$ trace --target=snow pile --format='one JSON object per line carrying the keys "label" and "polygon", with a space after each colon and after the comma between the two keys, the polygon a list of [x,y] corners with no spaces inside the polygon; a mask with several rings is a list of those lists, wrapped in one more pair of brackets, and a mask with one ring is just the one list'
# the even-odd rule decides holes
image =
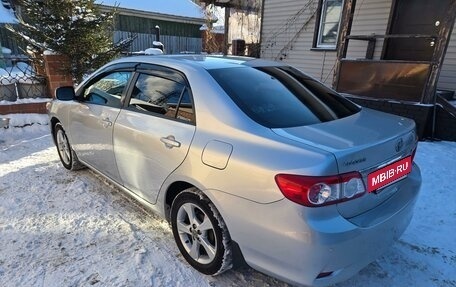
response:
{"label": "snow pile", "polygon": [[156,48],[149,48],[144,51],[145,56],[146,55],[162,55],[163,53],[164,52],[160,49]]}
{"label": "snow pile", "polygon": [[45,51],[44,49],[43,55],[58,55],[58,53],[54,51],[46,49]]}
{"label": "snow pile", "polygon": [[39,103],[48,102],[52,100],[51,98],[24,98],[22,99],[17,99],[17,100],[13,102],[4,100],[0,100],[0,106],[3,105],[9,105],[20,104],[35,103]]}
{"label": "snow pile", "polygon": [[[211,33],[218,34],[223,34],[225,33],[224,28],[224,26],[213,26],[212,30],[211,28]],[[203,24],[200,28],[201,31],[205,31],[209,30],[209,27],[208,29],[207,24]]]}
{"label": "snow pile", "polygon": [[18,22],[16,18],[12,9],[8,9],[4,7],[4,6],[0,4],[0,23],[7,23],[14,24],[18,23]]}
{"label": "snow pile", "polygon": [[[20,142],[26,141],[30,138],[43,136],[43,133],[49,133],[49,128],[48,124],[49,120],[47,115],[39,114],[9,114],[5,115],[0,115],[0,118],[9,118],[9,129],[0,129],[0,145],[6,145],[8,149]],[[0,146],[0,152],[2,149]],[[0,163],[2,162],[0,157]],[[0,177],[0,181],[2,180]]]}
{"label": "snow pile", "polygon": [[2,117],[5,117],[10,118],[10,125],[14,127],[20,127],[36,125],[48,125],[49,119],[48,115],[42,114],[10,114],[8,115],[2,115]]}
{"label": "snow pile", "polygon": [[[34,125],[0,131],[0,236],[0,280],[2,287],[25,286],[193,286],[289,286],[251,269],[232,270],[215,277],[202,275],[189,266],[179,253],[167,222],[143,210],[138,204],[124,196],[119,190],[89,170],[69,172],[61,166],[47,126]],[[387,286],[427,286],[456,287],[456,195],[454,191],[456,143],[444,142],[420,142],[416,159],[422,170],[423,184],[411,224],[399,241],[393,245],[390,251],[349,280],[335,286],[341,287],[358,286],[382,287]],[[43,123],[47,120],[45,115],[11,116],[12,122],[21,125],[32,122]]]}
{"label": "snow pile", "polygon": [[8,48],[4,47],[3,48],[2,46],[0,51],[3,55],[4,54],[10,55],[12,52],[12,50]]}
{"label": "snow pile", "polygon": [[147,0],[137,0],[133,1],[121,0],[97,0],[96,3],[104,5],[123,8],[136,10],[140,11],[171,15],[194,18],[204,19],[204,14],[201,8],[190,0],[155,0],[151,1]]}

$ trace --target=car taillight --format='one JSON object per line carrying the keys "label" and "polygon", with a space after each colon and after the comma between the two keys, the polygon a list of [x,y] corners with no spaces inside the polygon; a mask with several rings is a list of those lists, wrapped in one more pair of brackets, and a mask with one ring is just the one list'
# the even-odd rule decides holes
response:
{"label": "car taillight", "polygon": [[292,201],[305,206],[314,207],[329,205],[356,198],[364,194],[366,190],[360,173],[356,172],[332,176],[308,176],[285,174],[279,174],[275,176],[276,183],[285,197]]}
{"label": "car taillight", "polygon": [[415,144],[413,151],[412,149],[411,157],[411,161],[413,164],[414,160],[414,156],[415,157],[418,145],[418,143],[419,139],[415,128],[414,135],[414,146]]}

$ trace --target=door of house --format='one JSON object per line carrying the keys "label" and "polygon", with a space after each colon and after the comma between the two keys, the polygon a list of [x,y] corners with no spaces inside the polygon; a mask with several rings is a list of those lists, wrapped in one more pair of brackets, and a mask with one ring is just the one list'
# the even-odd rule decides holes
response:
{"label": "door of house", "polygon": [[[438,35],[440,29],[447,25],[444,19],[447,12],[451,4],[455,0],[394,0],[393,5],[388,34],[404,34]],[[383,59],[390,60],[427,61],[431,61],[437,40],[432,38],[390,38],[385,41],[383,53]]]}

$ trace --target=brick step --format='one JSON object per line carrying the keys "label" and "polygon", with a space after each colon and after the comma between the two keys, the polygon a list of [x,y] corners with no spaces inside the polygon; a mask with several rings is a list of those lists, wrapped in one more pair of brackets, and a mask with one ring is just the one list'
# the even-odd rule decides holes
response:
{"label": "brick step", "polygon": [[47,102],[41,102],[39,103],[25,103],[6,105],[0,105],[0,115],[10,114],[21,113],[32,113],[45,114],[47,113],[46,108],[46,106]]}

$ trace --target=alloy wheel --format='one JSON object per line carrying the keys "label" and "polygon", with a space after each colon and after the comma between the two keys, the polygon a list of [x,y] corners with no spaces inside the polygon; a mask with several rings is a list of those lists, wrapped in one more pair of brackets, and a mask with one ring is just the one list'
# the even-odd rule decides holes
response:
{"label": "alloy wheel", "polygon": [[177,229],[179,234],[179,238],[187,253],[196,261],[201,264],[209,264],[214,260],[217,250],[217,240],[213,225],[209,217],[201,208],[194,204],[188,202],[183,204],[180,207],[177,212]]}
{"label": "alloy wheel", "polygon": [[71,163],[71,153],[67,138],[63,130],[59,129],[57,132],[56,138],[57,148],[62,160],[65,164],[70,165]]}

